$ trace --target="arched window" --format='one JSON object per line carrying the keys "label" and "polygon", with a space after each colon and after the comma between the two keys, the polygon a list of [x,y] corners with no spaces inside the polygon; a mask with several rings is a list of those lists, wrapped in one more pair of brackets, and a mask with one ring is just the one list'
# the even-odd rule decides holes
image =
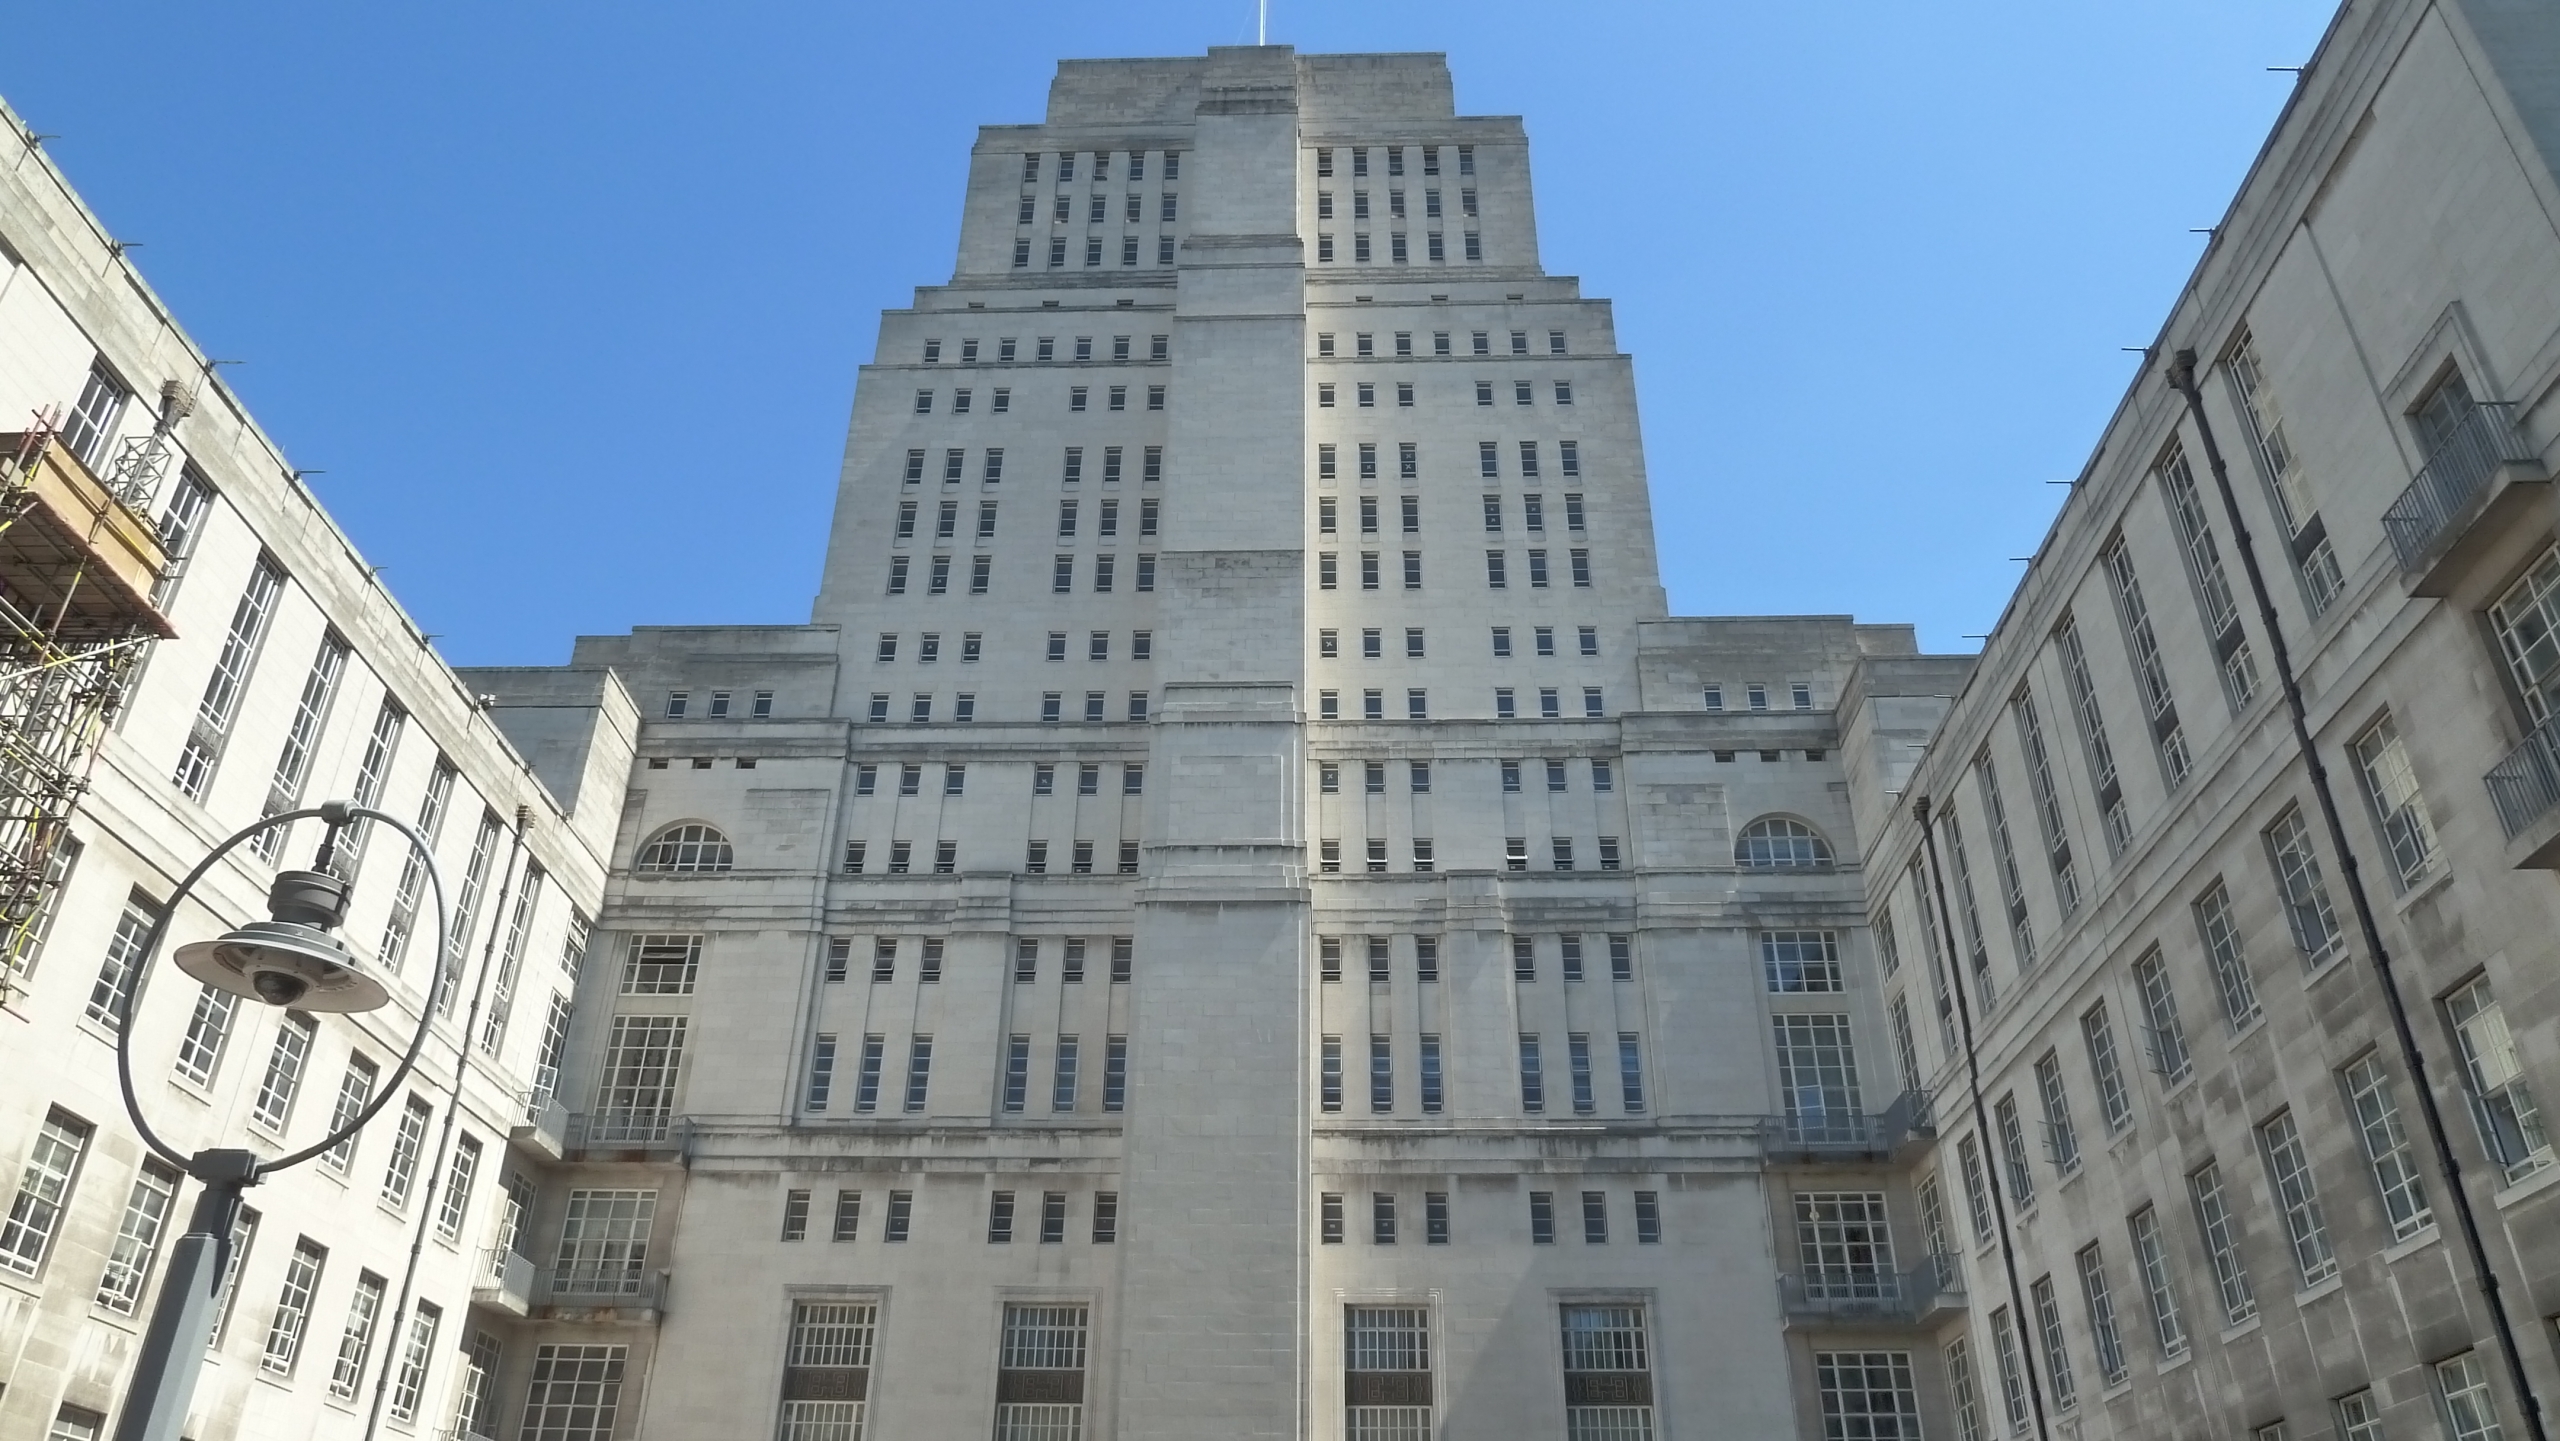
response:
{"label": "arched window", "polygon": [[672,873],[726,872],[733,868],[733,848],[727,837],[709,824],[685,823],[667,828],[641,847],[634,865],[639,872]]}
{"label": "arched window", "polygon": [[1833,862],[1832,850],[1821,835],[1803,822],[1784,817],[1762,817],[1745,827],[1736,845],[1735,864],[1747,868],[1790,868],[1830,866]]}

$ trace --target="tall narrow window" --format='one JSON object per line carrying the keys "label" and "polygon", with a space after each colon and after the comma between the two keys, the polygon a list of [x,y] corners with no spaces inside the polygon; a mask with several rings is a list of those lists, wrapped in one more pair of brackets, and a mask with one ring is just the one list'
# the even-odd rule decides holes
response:
{"label": "tall narrow window", "polygon": [[2074,617],[2066,615],[2051,633],[2070,693],[2072,710],[2083,745],[2111,857],[2120,855],[2131,838],[2130,824],[2123,797],[2121,784],[2085,651]]}
{"label": "tall narrow window", "polygon": [[100,969],[84,1011],[86,1017],[111,1031],[120,1029],[138,981],[143,947],[158,920],[160,907],[149,897],[138,890],[128,896],[103,955]]}
{"label": "tall narrow window", "polygon": [[2021,973],[2034,966],[2036,956],[2035,941],[2002,794],[1990,753],[1987,747],[1975,759],[1974,771],[1988,823],[1997,877],[2012,940],[2015,963]]}
{"label": "tall narrow window", "polygon": [[2049,1050],[2035,1063],[2034,1074],[2043,1123],[2046,1149],[2058,1172],[2067,1177],[2078,1168],[2080,1161],[2079,1147],[2057,1053]]}
{"label": "tall narrow window", "polygon": [[2228,889],[2218,877],[2191,908],[2213,972],[2226,1021],[2235,1031],[2248,1025],[2261,1014],[2246,956],[2232,915]]}
{"label": "tall narrow window", "polygon": [[432,1117],[432,1107],[423,1099],[413,1095],[405,1103],[399,1123],[393,1137],[392,1148],[381,1189],[381,1199],[396,1209],[405,1209],[424,1148],[426,1136]]}
{"label": "tall narrow window", "polygon": [[2059,910],[2066,918],[2075,912],[2080,900],[2079,882],[2069,840],[2069,829],[2062,809],[2038,712],[2031,693],[2022,687],[2011,700],[2012,719],[2027,766],[2030,790],[2053,881]]}
{"label": "tall narrow window", "polygon": [[2156,1342],[2164,1360],[2186,1355],[2188,1344],[2164,1238],[2160,1232],[2156,1209],[2148,1204],[2128,1218],[2128,1227],[2143,1279]]}
{"label": "tall narrow window", "polygon": [[2201,1238],[2213,1270],[2226,1325],[2237,1325],[2258,1314],[2253,1293],[2239,1249],[2237,1224],[2231,1215],[2217,1163],[2209,1162],[2189,1175],[2189,1186]]}
{"label": "tall narrow window", "polygon": [[252,1110],[252,1120],[271,1132],[282,1133],[298,1093],[317,1028],[311,1016],[287,1012],[280,1024],[256,1101]]}
{"label": "tall narrow window", "polygon": [[2308,608],[2315,618],[2325,611],[2343,586],[2342,573],[2298,458],[2285,433],[2283,421],[2268,387],[2252,334],[2244,330],[2226,358],[2227,371],[2247,425],[2257,460],[2289,538],[2289,552],[2299,574]]}
{"label": "tall narrow window", "polygon": [[202,986],[178,1051],[174,1074],[196,1087],[208,1087],[217,1069],[240,998],[236,993]]}
{"label": "tall narrow window", "polygon": [[2318,1199],[2308,1157],[2289,1109],[2257,1127],[2257,1134],[2302,1285],[2307,1287],[2323,1283],[2337,1274],[2337,1264],[2328,1241],[2324,1214]]}
{"label": "tall narrow window", "polygon": [[2111,1136],[2119,1134],[2132,1123],[2132,1107],[2116,1048],[2112,1026],[2105,1004],[2101,1002],[2082,1015],[2080,1027],[2107,1130]]}
{"label": "tall narrow window", "polygon": [[2093,1243],[2075,1254],[2075,1263],[2082,1289],[2085,1309],[2102,1381],[2112,1387],[2126,1376],[2128,1367],[2110,1287],[2100,1247]]}
{"label": "tall narrow window", "polygon": [[299,1238],[289,1263],[262,1352],[261,1369],[272,1374],[290,1376],[296,1364],[327,1257],[327,1249],[306,1238]]}
{"label": "tall narrow window", "polygon": [[[332,631],[325,633],[306,677],[274,771],[261,817],[273,817],[301,805],[302,793],[334,695],[350,652],[349,644]],[[288,827],[279,826],[262,831],[249,848],[263,860],[272,862],[282,849]]]}
{"label": "tall narrow window", "polygon": [[362,1272],[352,1294],[329,1387],[332,1396],[342,1399],[353,1399],[361,1387],[379,1319],[386,1286],[385,1279],[370,1272]]}
{"label": "tall narrow window", "polygon": [[2432,822],[2394,721],[2388,715],[2355,740],[2351,746],[2368,804],[2393,862],[2396,885],[2404,892],[2430,876],[2438,865],[2438,846]]}
{"label": "tall narrow window", "polygon": [[477,1139],[466,1134],[458,1137],[456,1147],[450,1158],[436,1218],[437,1232],[446,1240],[457,1240],[464,1229],[482,1147]]}
{"label": "tall narrow window", "polygon": [[1943,815],[1942,827],[1953,874],[1950,879],[1978,1001],[1986,1009],[1994,1002],[1997,991],[1990,968],[1990,960],[1976,903],[1976,894],[1962,829],[1954,810],[1951,806]]}
{"label": "tall narrow window", "polygon": [[435,1342],[442,1315],[440,1308],[421,1300],[412,1314],[387,1406],[388,1413],[395,1422],[409,1423],[414,1420],[425,1392],[428,1375],[436,1349]]}
{"label": "tall narrow window", "polygon": [[2192,764],[2149,612],[2126,544],[2119,536],[2099,558],[2111,582],[2129,651],[2168,789],[2173,791],[2182,785]]}
{"label": "tall narrow window", "polygon": [[2246,707],[2254,695],[2259,679],[2208,516],[2200,500],[2190,465],[2179,442],[2173,441],[2153,470],[2180,540],[2206,633],[2213,646],[2226,699],[2235,714]]}
{"label": "tall narrow window", "polygon": [[[427,858],[416,846],[408,846],[379,951],[384,964],[395,971],[402,965],[427,879]],[[436,845],[443,820],[458,778],[458,770],[439,754],[429,776],[415,827],[430,847]]]}
{"label": "tall narrow window", "polygon": [[2446,1014],[2455,1031],[2472,1108],[2486,1150],[2511,1184],[2552,1164],[2553,1147],[2522,1069],[2519,1052],[2502,1010],[2485,976],[2460,989],[2444,1003]]}
{"label": "tall narrow window", "polygon": [[2185,1039],[2174,994],[2160,950],[2155,946],[2134,963],[2133,976],[2143,1003],[2145,1019],[2144,1035],[2153,1070],[2171,1085],[2183,1081],[2192,1071],[2192,1058]]}
{"label": "tall narrow window", "polygon": [[2341,1079],[2357,1124],[2359,1138],[2396,1240],[2406,1240],[2433,1224],[2433,1216],[2415,1151],[2401,1121],[2390,1077],[2377,1055],[2370,1053],[2341,1072]]}
{"label": "tall narrow window", "polygon": [[203,799],[237,714],[239,702],[266,635],[285,578],[282,569],[271,557],[260,555],[240,599],[173,773],[172,783],[190,799]]}
{"label": "tall narrow window", "polygon": [[2503,1431],[2488,1377],[2488,1369],[2476,1351],[2467,1351],[2435,1364],[2434,1371],[2452,1441],[2500,1441]]}
{"label": "tall narrow window", "polygon": [[156,1160],[146,1161],[133,1183],[95,1298],[96,1305],[118,1314],[131,1315],[136,1310],[156,1258],[178,1182],[176,1173]]}
{"label": "tall narrow window", "polygon": [[2263,835],[2283,896],[2288,924],[2298,948],[2311,965],[2319,965],[2341,953],[2342,934],[2326,890],[2317,854],[2299,807],[2289,807]]}

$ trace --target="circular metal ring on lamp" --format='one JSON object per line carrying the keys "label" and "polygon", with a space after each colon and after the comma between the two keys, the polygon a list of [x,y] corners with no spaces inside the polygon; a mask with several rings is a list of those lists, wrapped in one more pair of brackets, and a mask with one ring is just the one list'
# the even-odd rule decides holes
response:
{"label": "circular metal ring on lamp", "polygon": [[[262,1001],[309,1011],[358,1012],[386,1005],[390,995],[382,983],[361,969],[340,943],[312,921],[336,918],[310,884],[315,878],[337,887],[336,905],[343,906],[343,884],[322,872],[283,872],[271,890],[270,906],[285,919],[249,924],[210,942],[194,942],[177,948],[179,968],[208,985]],[[377,820],[403,836],[422,860],[434,902],[436,945],[427,992],[420,1005],[418,1024],[396,1070],[357,1114],[315,1145],[258,1165],[259,1174],[286,1169],[327,1151],[361,1129],[396,1097],[423,1049],[445,982],[449,921],[442,877],[429,844],[411,824],[378,809],[337,802],[269,816],[227,837],[190,870],[167,899],[133,962],[133,983],[118,1008],[116,1045],[119,1085],[128,1117],[150,1150],[192,1175],[191,1160],[154,1131],[143,1114],[131,1077],[131,1024],[151,979],[151,965],[182,902],[217,862],[244,842],[269,829],[316,817],[341,825],[354,820]],[[260,990],[261,977],[280,977],[301,982],[305,990],[289,1000],[274,999],[275,979]],[[357,1005],[365,986],[381,993],[381,1000]]]}

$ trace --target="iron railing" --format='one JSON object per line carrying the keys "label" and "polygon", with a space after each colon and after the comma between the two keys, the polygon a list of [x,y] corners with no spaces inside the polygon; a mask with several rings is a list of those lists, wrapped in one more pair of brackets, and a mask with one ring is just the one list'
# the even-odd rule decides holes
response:
{"label": "iron railing", "polygon": [[2512,840],[2560,807],[2560,718],[2538,725],[2522,742],[2485,775],[2484,782],[2500,818],[2506,839]]}
{"label": "iron railing", "polygon": [[612,1265],[594,1267],[548,1268],[541,1271],[535,1298],[542,1305],[582,1308],[606,1308],[653,1311],[662,1309],[666,1285],[666,1273]]}
{"label": "iron railing", "polygon": [[1929,1262],[1906,1271],[1872,1270],[1822,1270],[1782,1274],[1778,1277],[1782,1308],[1788,1319],[1855,1323],[1911,1323],[1946,1308],[1964,1303],[1959,1270],[1951,1256],[1936,1256]]}
{"label": "iron railing", "polygon": [[688,1117],[657,1110],[570,1113],[565,1137],[568,1150],[605,1149],[684,1152],[690,1128]]}
{"label": "iron railing", "polygon": [[1909,1141],[1936,1134],[1927,1092],[1915,1090],[1902,1093],[1881,1113],[1870,1115],[1850,1111],[1801,1107],[1788,1114],[1762,1118],[1761,1133],[1764,1154],[1807,1159],[1852,1159],[1891,1155]]}
{"label": "iron railing", "polygon": [[478,1254],[478,1268],[473,1287],[473,1300],[522,1316],[529,1309],[536,1286],[537,1269],[529,1258],[514,1252],[502,1252],[490,1247]]}
{"label": "iron railing", "polygon": [[2384,513],[2383,524],[2402,570],[2418,570],[2445,537],[2460,526],[2503,464],[2536,461],[2514,424],[2512,403],[2481,402],[2439,443],[2416,477]]}

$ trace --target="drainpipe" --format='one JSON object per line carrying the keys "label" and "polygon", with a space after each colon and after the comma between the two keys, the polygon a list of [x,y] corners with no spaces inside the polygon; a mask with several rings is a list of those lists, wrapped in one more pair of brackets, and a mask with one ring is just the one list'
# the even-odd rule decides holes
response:
{"label": "drainpipe", "polygon": [[[448,1152],[461,1108],[474,1036],[492,974],[499,933],[505,929],[509,899],[519,878],[516,869],[531,820],[531,807],[521,804],[516,808],[514,832],[501,875],[502,884],[489,913],[491,921],[477,981],[457,1042],[452,1088],[421,1202],[398,1297],[390,1312],[388,1333],[378,1332],[384,1346],[363,1441],[376,1441],[395,1367],[405,1346],[405,1318],[448,1160]],[[467,946],[468,936],[457,942]]]}
{"label": "drainpipe", "polygon": [[2270,647],[2298,751],[2305,766],[2388,1012],[2397,1045],[2418,1097],[2423,1122],[2462,1237],[2472,1275],[2488,1309],[2527,1430],[2534,1441],[2549,1441],[2538,1398],[2530,1382],[2442,1114],[2354,853],[2349,845],[2327,772],[2308,725],[2306,707],[2283,634],[2196,380],[2196,352],[2188,348],[2175,351],[2164,372],[2167,383],[2181,395],[2198,431]]}
{"label": "drainpipe", "polygon": [[1950,914],[1942,877],[1929,797],[1915,797],[1912,812],[1920,825],[1944,955],[1931,957],[1946,969],[1943,977],[1956,1007],[1968,1081],[1970,1105],[1989,1172],[1984,1179],[1995,1217],[1995,1230],[2011,1302],[2012,1334],[2026,1379],[2037,1437],[2049,1438],[2042,1385],[2028,1331],[2028,1315],[1999,1167],[2003,1162],[1991,1149],[1997,1144],[1985,1106],[1973,1023],[1961,968],[1953,962],[1958,935]]}

